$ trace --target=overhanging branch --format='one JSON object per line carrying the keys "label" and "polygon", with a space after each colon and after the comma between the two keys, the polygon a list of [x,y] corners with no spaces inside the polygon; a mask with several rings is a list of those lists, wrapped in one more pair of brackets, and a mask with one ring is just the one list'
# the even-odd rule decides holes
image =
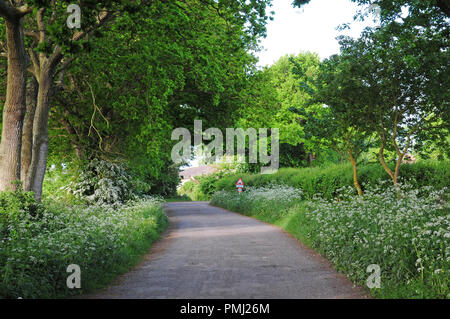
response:
{"label": "overhanging branch", "polygon": [[11,6],[4,1],[5,0],[0,0],[0,16],[2,16],[7,20],[18,20],[27,14],[32,12],[33,8],[28,6],[27,4],[24,5],[16,8]]}

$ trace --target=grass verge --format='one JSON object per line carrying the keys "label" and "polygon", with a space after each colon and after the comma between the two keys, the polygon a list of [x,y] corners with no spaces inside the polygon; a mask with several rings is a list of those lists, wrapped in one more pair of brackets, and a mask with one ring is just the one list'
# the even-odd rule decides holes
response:
{"label": "grass verge", "polygon": [[[161,202],[156,199],[139,200],[119,207],[67,207],[51,202],[37,204],[33,199],[33,195],[25,193],[5,193],[0,194],[0,298],[60,298],[83,294],[108,284],[112,279],[133,267],[148,250],[168,224],[168,220],[162,208]],[[81,289],[69,289],[66,284],[68,275],[67,267],[72,264],[78,265],[81,270]]]}
{"label": "grass verge", "polygon": [[368,278],[371,274],[367,272],[367,266],[375,264],[381,268],[381,287],[370,289],[372,296],[380,298],[450,298],[449,284],[450,254],[450,222],[445,190],[432,192],[431,188],[417,190],[405,188],[397,192],[391,187],[381,186],[367,189],[363,200],[352,194],[352,188],[341,191],[340,201],[317,198],[313,200],[304,200],[299,197],[299,190],[280,185],[260,188],[249,188],[242,194],[225,191],[217,192],[212,199],[211,204],[244,214],[281,227],[305,244],[332,262],[336,270],[346,274],[355,284],[365,286]]}

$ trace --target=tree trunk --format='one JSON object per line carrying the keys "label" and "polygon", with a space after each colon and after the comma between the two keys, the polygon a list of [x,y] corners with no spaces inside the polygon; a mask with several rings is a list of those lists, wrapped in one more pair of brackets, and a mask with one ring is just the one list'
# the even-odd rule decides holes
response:
{"label": "tree trunk", "polygon": [[384,156],[384,151],[385,145],[383,141],[380,147],[379,154],[379,160],[382,166],[386,172],[391,178],[394,182],[394,174],[385,161]]}
{"label": "tree trunk", "polygon": [[359,183],[357,175],[357,165],[356,161],[353,156],[352,152],[349,150],[348,152],[350,161],[351,161],[353,169],[353,177],[354,185],[357,190],[359,196],[362,196],[363,194],[362,189]]}
{"label": "tree trunk", "polygon": [[32,156],[30,167],[26,179],[26,183],[30,190],[34,192],[36,199],[40,201],[42,197],[42,189],[47,163],[48,144],[49,140],[48,133],[49,103],[50,95],[53,81],[52,80],[52,73],[44,66],[41,70],[39,80],[39,85],[36,110],[34,118],[33,127]]}
{"label": "tree trunk", "polygon": [[8,54],[8,66],[6,99],[3,111],[3,119],[1,140],[0,147],[0,191],[17,189],[17,185],[11,183],[20,180],[21,150],[23,121],[26,107],[25,97],[26,93],[26,58],[24,45],[23,32],[20,19],[5,19]]}
{"label": "tree trunk", "polygon": [[404,157],[404,154],[400,154],[397,160],[393,177],[393,181],[394,185],[397,185],[398,181],[399,172],[401,164],[401,163]]}
{"label": "tree trunk", "polygon": [[32,158],[33,132],[33,125],[34,117],[36,109],[38,89],[38,83],[35,77],[32,75],[30,81],[27,86],[26,103],[26,110],[25,117],[23,125],[21,159],[21,180],[23,184],[23,188],[26,192],[31,190],[31,186],[27,184],[27,180],[26,178]]}

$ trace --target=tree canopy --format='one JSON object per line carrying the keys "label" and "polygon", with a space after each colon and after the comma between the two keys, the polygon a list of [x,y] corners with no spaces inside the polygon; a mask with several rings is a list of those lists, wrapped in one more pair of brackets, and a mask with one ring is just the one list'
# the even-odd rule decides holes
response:
{"label": "tree canopy", "polygon": [[[276,128],[280,130],[280,166],[297,166],[312,165],[315,159],[337,152],[354,164],[355,168],[362,153],[376,149],[378,160],[395,184],[404,158],[411,151],[419,153],[433,149],[442,157],[448,153],[449,54],[448,4],[437,0],[416,1],[352,0],[362,8],[354,18],[366,19],[370,8],[379,8],[379,25],[364,31],[359,38],[339,37],[341,53],[321,61],[316,53],[287,54],[269,67],[258,68],[255,54],[259,49],[260,39],[265,36],[271,0],[238,1],[212,0],[140,1],[117,0],[73,2],[81,4],[81,28],[69,28],[66,23],[70,1],[0,1],[0,74],[2,107],[2,137],[0,147],[0,190],[15,187],[12,181],[21,180],[24,189],[34,191],[39,200],[47,162],[81,162],[101,159],[125,163],[150,184],[157,185],[172,166],[170,157],[173,144],[170,132],[178,126],[193,130],[194,120],[204,120],[209,127]],[[291,5],[301,7],[311,1],[295,0]]]}

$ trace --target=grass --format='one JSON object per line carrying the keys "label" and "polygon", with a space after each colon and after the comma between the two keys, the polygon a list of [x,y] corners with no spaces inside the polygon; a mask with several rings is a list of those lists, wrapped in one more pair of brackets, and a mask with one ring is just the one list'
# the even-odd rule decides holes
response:
{"label": "grass", "polygon": [[[203,176],[198,179],[198,183],[188,182],[180,189],[180,194],[186,194],[194,200],[209,200],[215,191],[224,190],[233,191],[236,187],[235,183],[241,176],[246,186],[261,187],[272,184],[280,184],[302,189],[305,198],[311,199],[320,194],[323,198],[333,199],[338,189],[345,186],[353,186],[352,166],[348,163],[341,164],[331,164],[325,167],[281,168],[274,174],[262,174],[238,173],[225,176]],[[432,185],[439,189],[450,185],[450,161],[443,161],[422,160],[412,164],[402,164],[400,170],[400,176],[402,180],[418,189],[424,186]],[[358,180],[363,186],[373,184],[379,181],[389,181],[390,178],[379,163],[361,163],[358,167]]]}
{"label": "grass", "polygon": [[186,195],[179,195],[177,196],[170,197],[164,198],[165,203],[166,202],[181,202],[192,201],[192,199]]}
{"label": "grass", "polygon": [[[117,207],[109,207],[82,206],[66,207],[59,203],[51,202],[40,204],[34,203],[32,193],[0,193],[0,298],[60,298],[87,293],[107,284],[118,275],[125,272],[135,265],[167,226],[168,221],[159,200],[148,198]],[[81,269],[81,289],[67,289],[66,280],[69,275],[66,271],[69,264],[79,265]]]}
{"label": "grass", "polygon": [[355,283],[364,287],[369,274],[365,271],[370,264],[380,265],[382,285],[380,289],[376,288],[369,290],[374,297],[385,298],[450,298],[449,281],[450,251],[450,221],[448,213],[448,205],[445,190],[435,191],[430,188],[424,188],[417,190],[404,187],[399,194],[390,186],[371,187],[367,186],[364,201],[353,195],[354,191],[346,188],[340,191],[340,201],[317,198],[310,200],[300,199],[295,189],[283,186],[260,188],[249,188],[241,196],[234,192],[222,191],[215,193],[211,203],[279,226],[332,262],[336,270],[346,274]]}

